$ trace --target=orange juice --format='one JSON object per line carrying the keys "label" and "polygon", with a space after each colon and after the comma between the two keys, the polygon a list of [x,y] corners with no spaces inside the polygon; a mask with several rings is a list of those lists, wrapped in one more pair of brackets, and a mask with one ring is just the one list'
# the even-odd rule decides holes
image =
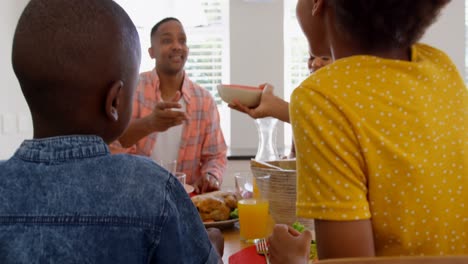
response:
{"label": "orange juice", "polygon": [[252,179],[253,191],[253,198],[260,198],[260,192],[256,182],[256,179],[254,178]]}
{"label": "orange juice", "polygon": [[239,221],[240,227],[240,235],[242,239],[252,243],[254,239],[260,238],[264,238],[268,236],[269,216],[268,212],[269,210],[269,204],[267,200],[257,199],[243,199],[238,202]]}

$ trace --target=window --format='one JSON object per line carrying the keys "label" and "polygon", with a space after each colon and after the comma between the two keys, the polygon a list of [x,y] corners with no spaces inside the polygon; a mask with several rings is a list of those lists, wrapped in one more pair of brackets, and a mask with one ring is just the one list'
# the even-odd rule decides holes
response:
{"label": "window", "polygon": [[[307,67],[307,63],[309,55],[308,50],[308,43],[300,27],[296,18],[296,8],[297,0],[284,0],[284,17],[285,63],[285,67],[284,72],[285,76],[284,97],[286,101],[289,101],[290,96],[294,88],[296,88],[309,74]],[[285,125],[285,145],[287,149],[291,146],[292,136],[291,125]]]}
{"label": "window", "polygon": [[465,82],[468,82],[468,0],[465,0],[465,73],[464,71],[465,77]]}
{"label": "window", "polygon": [[154,68],[155,62],[149,56],[147,52],[150,42],[150,32],[155,23],[166,17],[172,16],[177,18],[183,23],[187,36],[187,41],[189,48],[189,54],[185,69],[191,80],[197,83],[209,91],[214,97],[219,107],[219,111],[222,116],[221,121],[221,126],[225,136],[226,142],[230,142],[230,114],[227,106],[222,104],[216,88],[217,84],[229,82],[229,15],[228,8],[229,4],[228,0],[164,0],[158,1],[136,0],[116,0],[129,14],[136,25],[139,32],[142,51],[142,62],[140,67],[140,71],[147,71]]}
{"label": "window", "polygon": [[188,41],[190,52],[185,68],[187,73],[192,80],[211,92],[215,99],[221,116],[220,121],[225,139],[228,145],[230,145],[230,114],[229,109],[226,104],[223,104],[218,94],[216,86],[221,83],[229,83],[229,29],[228,0],[201,0],[201,5],[207,23],[203,26],[192,27],[187,29]]}

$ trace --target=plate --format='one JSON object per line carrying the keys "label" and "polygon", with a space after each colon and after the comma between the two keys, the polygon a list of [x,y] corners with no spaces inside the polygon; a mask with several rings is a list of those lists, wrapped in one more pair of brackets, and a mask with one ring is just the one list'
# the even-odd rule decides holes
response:
{"label": "plate", "polygon": [[211,222],[203,222],[206,228],[213,227],[219,228],[220,229],[224,229],[232,227],[237,221],[238,223],[238,219],[230,219],[228,220],[219,221]]}
{"label": "plate", "polygon": [[194,187],[190,185],[186,184],[184,184],[184,188],[187,193],[189,194],[193,192],[194,191]]}

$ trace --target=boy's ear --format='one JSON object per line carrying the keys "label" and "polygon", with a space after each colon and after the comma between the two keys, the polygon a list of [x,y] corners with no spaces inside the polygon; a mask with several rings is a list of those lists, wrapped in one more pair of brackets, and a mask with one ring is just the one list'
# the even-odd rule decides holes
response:
{"label": "boy's ear", "polygon": [[120,103],[120,98],[122,91],[123,86],[123,82],[119,80],[112,83],[106,95],[105,109],[106,115],[108,118],[114,122],[117,122],[119,118],[118,107]]}
{"label": "boy's ear", "polygon": [[312,13],[313,16],[320,14],[322,12],[324,5],[324,0],[313,0],[313,4]]}

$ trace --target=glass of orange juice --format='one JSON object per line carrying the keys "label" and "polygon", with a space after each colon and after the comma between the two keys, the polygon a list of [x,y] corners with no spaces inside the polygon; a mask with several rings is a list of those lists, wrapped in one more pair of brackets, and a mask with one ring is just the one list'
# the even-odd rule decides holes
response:
{"label": "glass of orange juice", "polygon": [[259,198],[246,198],[238,201],[238,209],[239,217],[240,233],[241,239],[249,243],[253,243],[255,239],[264,238],[269,235],[269,205],[268,200]]}
{"label": "glass of orange juice", "polygon": [[255,179],[250,171],[247,171],[243,172],[238,172],[234,173],[236,190],[239,195],[241,199],[252,198],[258,198],[260,197],[260,193]]}
{"label": "glass of orange juice", "polygon": [[253,180],[252,176],[250,172],[236,172],[234,175],[235,179],[235,183],[236,191],[242,199],[251,198],[253,197]]}

